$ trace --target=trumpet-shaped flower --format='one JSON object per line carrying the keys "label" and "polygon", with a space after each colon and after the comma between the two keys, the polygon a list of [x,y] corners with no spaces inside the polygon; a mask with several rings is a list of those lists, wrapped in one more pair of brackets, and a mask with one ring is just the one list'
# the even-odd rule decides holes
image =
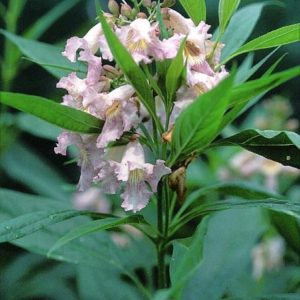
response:
{"label": "trumpet-shaped flower", "polygon": [[69,95],[65,96],[63,104],[82,110],[86,110],[89,103],[89,101],[84,101],[84,94],[87,88],[93,88],[97,92],[99,92],[105,87],[106,83],[105,81],[99,81],[100,76],[102,71],[102,62],[101,58],[92,55],[89,59],[87,77],[83,79],[79,78],[75,72],[70,73],[67,77],[62,77],[56,86],[59,88],[63,88],[67,90]]}
{"label": "trumpet-shaped flower", "polygon": [[111,106],[106,110],[105,115],[105,123],[101,133],[97,140],[97,147],[107,147],[108,143],[114,141],[118,139],[122,136],[123,132],[131,129],[131,128],[139,123],[139,119],[137,115],[137,108],[132,103],[125,101],[115,100]]}
{"label": "trumpet-shaped flower", "polygon": [[120,138],[124,131],[127,131],[131,129],[131,127],[136,126],[140,121],[137,114],[137,110],[136,106],[132,103],[130,101],[131,96],[135,93],[134,89],[129,85],[125,85],[115,89],[109,93],[101,93],[94,96],[96,97],[91,107],[91,113],[103,120],[105,120],[105,123],[101,133],[97,140],[97,147],[106,147],[108,143],[116,140]]}
{"label": "trumpet-shaped flower", "polygon": [[154,57],[156,61],[161,61],[165,58],[164,53],[163,45],[158,36],[159,31],[157,25],[150,24],[149,20],[140,18],[135,20],[129,25],[121,27],[116,29],[116,33],[120,40],[130,53],[137,64],[142,61],[145,63],[150,63],[151,61],[150,57]]}
{"label": "trumpet-shaped flower", "polygon": [[81,174],[78,185],[79,190],[83,191],[90,187],[93,181],[93,179],[98,173],[103,164],[103,158],[104,150],[96,147],[96,135],[82,135],[70,132],[64,131],[58,138],[58,142],[57,147],[54,148],[55,153],[58,154],[66,155],[66,151],[68,146],[73,145],[77,147],[79,151],[79,155],[78,164],[81,168]]}
{"label": "trumpet-shaped flower", "polygon": [[[156,160],[156,166],[145,162],[145,157],[143,148],[137,139],[129,143],[126,148],[121,163],[114,163],[115,167],[115,172],[119,181],[126,183],[125,192],[120,196],[123,200],[122,207],[126,210],[131,210],[135,212],[139,211],[147,205],[152,194],[157,191],[157,185],[162,176],[171,173],[171,169],[164,165],[164,161],[160,160]],[[149,184],[150,188],[146,185]]]}
{"label": "trumpet-shaped flower", "polygon": [[99,48],[99,39],[101,35],[103,35],[102,27],[100,23],[98,23],[88,31],[88,33],[82,38],[77,37],[73,37],[67,40],[67,44],[65,50],[62,54],[62,55],[67,57],[71,62],[75,62],[76,60],[76,56],[77,50],[81,48],[84,51],[88,51],[94,55]]}

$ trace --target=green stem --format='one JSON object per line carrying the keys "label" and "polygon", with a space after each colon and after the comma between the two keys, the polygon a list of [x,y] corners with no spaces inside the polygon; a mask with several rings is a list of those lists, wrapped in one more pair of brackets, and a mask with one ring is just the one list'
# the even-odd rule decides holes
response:
{"label": "green stem", "polygon": [[143,123],[141,122],[139,125],[140,128],[145,136],[145,137],[147,140],[149,147],[152,151],[154,153],[155,157],[158,157],[158,150],[156,146],[158,144],[154,142],[156,141],[153,141],[152,137]]}
{"label": "green stem", "polygon": [[213,42],[215,43],[212,51],[208,60],[209,64],[211,64],[213,59],[213,57],[219,42],[222,36],[223,32],[219,32],[217,37],[215,41]]}
{"label": "green stem", "polygon": [[167,287],[167,275],[165,259],[165,246],[167,238],[165,234],[166,234],[165,226],[164,209],[166,205],[165,200],[165,185],[163,181],[161,180],[158,185],[157,200],[157,222],[158,230],[160,234],[157,238],[157,243],[156,247],[157,249],[158,271],[158,287],[159,289],[163,289]]}
{"label": "green stem", "polygon": [[140,6],[137,2],[136,0],[130,0],[133,2],[134,6],[134,7],[138,13],[139,11],[140,13],[140,7],[138,6]]}

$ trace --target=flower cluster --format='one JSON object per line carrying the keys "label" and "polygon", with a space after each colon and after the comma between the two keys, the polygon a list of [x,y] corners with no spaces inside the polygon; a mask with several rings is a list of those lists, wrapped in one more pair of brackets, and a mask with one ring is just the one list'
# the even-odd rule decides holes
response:
{"label": "flower cluster", "polygon": [[[58,82],[57,87],[65,89],[68,93],[64,96],[62,104],[85,112],[104,121],[103,129],[99,135],[81,134],[64,131],[58,138],[58,142],[55,152],[66,156],[66,150],[69,145],[75,145],[79,150],[80,156],[77,164],[81,167],[81,176],[79,182],[79,190],[85,190],[93,184],[100,184],[104,192],[112,194],[124,190],[120,196],[123,200],[122,207],[126,210],[138,211],[146,206],[152,194],[156,192],[158,183],[164,175],[171,173],[171,169],[165,165],[165,161],[156,156],[156,164],[146,163],[142,141],[147,139],[140,129],[141,125],[150,130],[148,114],[120,67],[114,62],[114,58],[102,29],[100,22],[91,28],[83,38],[73,37],[68,40],[63,55],[72,62],[80,61],[88,66],[85,78],[81,78],[74,72],[63,78]],[[168,3],[174,1],[164,1],[159,9],[162,17],[163,25],[169,37],[162,38],[159,25],[156,19],[158,6],[154,2],[148,1],[143,1],[143,5],[146,12],[138,12],[124,3],[121,8],[115,1],[109,0],[109,7],[111,13],[104,13],[107,22],[117,37],[131,55],[136,64],[150,65],[154,62],[174,59],[182,43],[185,39],[185,47],[183,53],[186,69],[186,82],[178,89],[172,110],[168,116],[158,96],[155,97],[157,115],[167,131],[172,127],[181,110],[191,103],[200,95],[213,88],[228,74],[223,66],[219,66],[220,53],[223,46],[210,41],[209,26],[202,21],[198,25],[168,7]],[[129,138],[126,146],[115,146],[124,134]],[[153,74],[154,81],[157,76]],[[164,120],[169,120],[167,125]]]}

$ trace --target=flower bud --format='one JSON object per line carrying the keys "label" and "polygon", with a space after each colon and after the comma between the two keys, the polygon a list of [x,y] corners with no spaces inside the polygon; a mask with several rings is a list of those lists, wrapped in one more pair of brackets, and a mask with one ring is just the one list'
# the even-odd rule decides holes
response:
{"label": "flower bud", "polygon": [[109,0],[108,4],[108,8],[110,11],[114,16],[118,16],[119,14],[119,4],[114,0]]}
{"label": "flower bud", "polygon": [[161,3],[161,7],[163,8],[167,8],[170,7],[174,5],[176,1],[174,0],[165,0]]}
{"label": "flower bud", "polygon": [[168,131],[162,134],[162,140],[165,142],[171,143],[172,141],[172,136],[174,128],[174,124],[173,124]]}
{"label": "flower bud", "polygon": [[131,18],[131,16],[132,10],[130,6],[126,4],[121,4],[121,14],[125,17],[129,19]]}
{"label": "flower bud", "polygon": [[142,3],[143,6],[147,8],[149,8],[153,5],[152,4],[151,0],[143,0]]}
{"label": "flower bud", "polygon": [[110,90],[111,86],[111,79],[107,78],[109,77],[104,76],[100,76],[99,78],[99,82],[105,83],[104,84],[100,92],[108,92]]}
{"label": "flower bud", "polygon": [[160,10],[162,18],[165,19],[169,19],[169,9],[167,8],[163,8]]}
{"label": "flower bud", "polygon": [[107,77],[112,79],[114,78],[118,78],[120,74],[120,72],[115,68],[110,65],[103,65],[103,67],[102,67],[104,71],[106,77],[107,75]]}
{"label": "flower bud", "polygon": [[131,18],[133,21],[136,17],[138,12],[137,11],[135,8],[132,8],[131,14]]}
{"label": "flower bud", "polygon": [[143,12],[139,12],[136,16],[136,18],[145,19],[147,19],[147,15]]}

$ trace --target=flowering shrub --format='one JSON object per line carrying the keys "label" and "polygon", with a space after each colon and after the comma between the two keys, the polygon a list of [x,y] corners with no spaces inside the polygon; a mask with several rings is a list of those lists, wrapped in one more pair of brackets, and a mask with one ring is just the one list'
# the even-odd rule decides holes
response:
{"label": "flowering shrub", "polygon": [[[77,202],[78,211],[67,205],[46,200],[34,210],[18,216],[12,215],[0,225],[0,242],[20,241],[22,247],[62,261],[98,266],[103,273],[103,262],[113,275],[115,282],[133,290],[126,293],[135,299],[139,297],[161,299],[192,299],[197,292],[206,293],[204,299],[216,299],[226,295],[224,287],[213,291],[206,287],[205,279],[198,285],[210,264],[220,259],[220,252],[215,259],[208,251],[218,248],[213,231],[222,229],[227,234],[242,236],[233,222],[246,223],[250,220],[259,225],[258,215],[248,208],[256,207],[267,208],[271,214],[279,214],[294,221],[300,217],[300,202],[247,183],[233,182],[216,183],[205,186],[200,185],[190,188],[187,182],[192,162],[199,161],[198,157],[206,157],[208,163],[211,151],[226,146],[238,146],[278,163],[300,169],[300,136],[291,131],[247,129],[227,137],[223,130],[268,91],[300,74],[299,66],[277,73],[273,72],[280,59],[273,64],[261,78],[247,81],[268,58],[253,66],[249,64],[229,67],[227,63],[238,55],[300,41],[298,23],[272,31],[245,44],[265,3],[248,7],[253,16],[243,34],[237,30],[242,21],[240,10],[236,12],[240,1],[219,1],[219,28],[214,33],[206,22],[206,6],[204,0],[192,1],[180,0],[188,15],[188,19],[171,7],[175,1],[152,2],[132,0],[132,7],[124,2],[121,6],[114,0],[109,0],[108,5],[110,12],[103,12],[96,1],[97,23],[82,37],[72,37],[67,40],[62,56],[66,58],[61,65],[52,65],[45,61],[39,62],[60,78],[56,87],[66,91],[61,104],[40,97],[6,92],[1,92],[2,103],[39,117],[63,129],[54,150],[56,154],[67,155],[70,146],[77,149],[76,161],[81,170],[78,186],[79,191],[86,193],[85,206]],[[76,220],[67,228],[61,227],[38,252],[33,246],[34,234],[42,234],[49,226],[66,220]],[[142,283],[143,277],[136,273],[137,268],[152,268],[155,264],[157,269],[154,285]],[[108,199],[125,210],[121,211],[106,204],[103,212],[99,203]],[[11,191],[1,190],[0,200],[9,197],[23,199],[24,195],[15,196]],[[149,258],[148,262],[139,257],[139,248],[141,243]],[[222,228],[222,224],[227,217],[232,218],[234,227]],[[252,233],[244,251],[254,244],[258,236]],[[2,32],[17,44],[21,38]],[[29,207],[37,201],[33,197],[26,196]],[[262,278],[263,270],[254,271],[256,280]],[[137,234],[125,225],[130,225],[144,235]],[[129,260],[119,251],[127,249]],[[117,229],[121,232],[119,236],[106,230],[113,231]],[[101,194],[90,192],[96,188],[101,189]],[[228,209],[228,215],[215,213]],[[223,247],[232,247],[233,239],[228,245],[224,242]],[[99,211],[88,211],[92,207],[99,207]],[[249,224],[244,229],[254,232]],[[298,225],[294,223],[292,230],[297,231]],[[245,208],[237,214],[235,208]],[[200,176],[201,167],[194,179]],[[211,192],[211,199],[204,198]],[[237,167],[242,173],[243,165]],[[156,254],[156,264],[152,254]],[[129,283],[122,276],[128,278]]]}

